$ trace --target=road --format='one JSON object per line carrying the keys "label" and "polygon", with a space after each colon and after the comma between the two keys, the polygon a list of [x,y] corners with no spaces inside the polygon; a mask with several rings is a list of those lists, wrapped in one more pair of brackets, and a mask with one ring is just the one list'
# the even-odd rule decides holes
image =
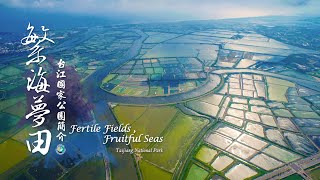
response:
{"label": "road", "polygon": [[320,163],[320,153],[319,153],[309,157],[305,158],[297,161],[275,170],[262,176],[257,178],[257,180],[276,179],[282,179],[287,177],[291,175],[296,173],[302,176],[303,178],[308,180],[312,178],[305,172],[305,168],[306,169]]}

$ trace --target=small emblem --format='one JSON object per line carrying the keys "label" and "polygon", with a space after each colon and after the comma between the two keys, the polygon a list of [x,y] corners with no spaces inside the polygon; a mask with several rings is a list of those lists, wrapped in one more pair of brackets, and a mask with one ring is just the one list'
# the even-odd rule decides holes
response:
{"label": "small emblem", "polygon": [[62,155],[66,152],[66,149],[64,145],[60,144],[58,144],[55,151],[56,151],[57,154]]}

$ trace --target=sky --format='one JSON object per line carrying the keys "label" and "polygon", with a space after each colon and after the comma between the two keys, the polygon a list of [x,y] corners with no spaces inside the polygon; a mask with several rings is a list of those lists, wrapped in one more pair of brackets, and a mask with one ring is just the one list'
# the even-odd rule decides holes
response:
{"label": "sky", "polygon": [[282,15],[287,16],[320,16],[320,0],[157,0],[159,1],[151,0],[0,0],[0,5],[12,8],[25,9],[36,11],[44,11],[56,13],[62,13],[99,16],[104,17],[136,17],[137,19],[158,20],[170,20],[174,21],[185,20],[200,20],[232,18]]}

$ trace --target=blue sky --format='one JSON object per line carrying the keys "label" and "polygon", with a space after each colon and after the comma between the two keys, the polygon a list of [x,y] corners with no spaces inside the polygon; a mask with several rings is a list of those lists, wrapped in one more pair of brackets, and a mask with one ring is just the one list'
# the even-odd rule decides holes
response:
{"label": "blue sky", "polygon": [[43,10],[50,12],[52,12],[87,15],[92,15],[104,17],[137,17],[137,19],[160,20],[196,20],[200,19],[204,20],[209,19],[235,18],[244,17],[268,16],[272,15],[299,16],[303,15],[312,16],[319,16],[320,12],[320,0],[157,0],[159,1],[151,0],[0,0],[0,4],[12,8],[27,9],[32,11]]}

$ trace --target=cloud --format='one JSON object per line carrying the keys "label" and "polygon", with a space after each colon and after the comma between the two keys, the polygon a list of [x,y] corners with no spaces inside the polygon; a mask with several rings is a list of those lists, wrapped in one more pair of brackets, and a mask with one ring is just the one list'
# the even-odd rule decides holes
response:
{"label": "cloud", "polygon": [[304,6],[308,5],[311,1],[312,0],[287,0],[289,4],[290,4],[294,6]]}
{"label": "cloud", "polygon": [[3,0],[2,4],[12,7],[25,8],[54,8],[57,4],[58,1],[51,0],[45,1],[47,0]]}
{"label": "cloud", "polygon": [[91,15],[106,16],[110,17],[115,16],[129,16],[152,19],[186,20],[195,19],[211,19],[228,18],[247,17],[277,15],[319,15],[320,0],[267,0],[263,1],[251,0],[169,0],[154,1],[150,0],[2,0],[0,3],[7,6],[20,8],[37,10],[38,9],[44,9],[49,11]]}

